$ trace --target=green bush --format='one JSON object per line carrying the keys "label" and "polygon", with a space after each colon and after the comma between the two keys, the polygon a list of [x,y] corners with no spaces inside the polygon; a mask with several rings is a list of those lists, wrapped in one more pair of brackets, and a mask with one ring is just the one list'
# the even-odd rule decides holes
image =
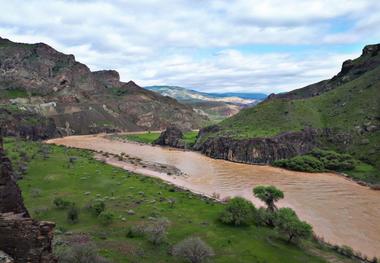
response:
{"label": "green bush", "polygon": [[65,200],[64,199],[60,197],[56,197],[53,201],[54,204],[56,208],[61,209],[65,209],[71,206],[73,206],[73,203],[69,201]]}
{"label": "green bush", "polygon": [[288,242],[297,241],[303,239],[309,238],[312,234],[312,228],[309,224],[304,221],[301,221],[296,214],[295,211],[290,208],[280,208],[276,213],[274,220],[274,224],[277,231],[285,236]]}
{"label": "green bush", "polygon": [[252,222],[256,210],[253,204],[249,201],[241,197],[233,197],[235,198],[230,199],[227,204],[225,209],[221,214],[219,218],[219,220],[223,223],[237,226],[242,225],[247,225]]}
{"label": "green bush", "polygon": [[90,209],[94,215],[98,216],[103,212],[105,211],[106,207],[105,203],[102,201],[97,201],[90,205]]}
{"label": "green bush", "polygon": [[338,171],[351,170],[355,168],[355,161],[351,155],[347,154],[340,154],[333,151],[330,151],[318,149],[314,149],[310,154],[315,157],[319,159],[323,164],[325,168],[325,169]]}
{"label": "green bush", "polygon": [[322,162],[316,158],[312,156],[306,155],[302,156],[298,156],[288,159],[279,160],[274,162],[275,167],[276,166],[285,168],[297,171],[318,172],[325,171],[324,166]]}
{"label": "green bush", "polygon": [[113,222],[114,216],[112,213],[108,212],[101,212],[98,217],[101,224],[101,225],[106,226],[110,225]]}
{"label": "green bush", "polygon": [[67,212],[67,218],[68,222],[73,224],[78,222],[79,220],[79,210],[75,205],[71,205],[68,211]]}

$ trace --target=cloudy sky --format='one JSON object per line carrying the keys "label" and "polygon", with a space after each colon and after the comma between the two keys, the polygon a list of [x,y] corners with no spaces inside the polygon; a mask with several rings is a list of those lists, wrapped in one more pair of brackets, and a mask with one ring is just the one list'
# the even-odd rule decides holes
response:
{"label": "cloudy sky", "polygon": [[65,53],[75,54],[77,60],[86,64],[93,70],[106,69],[117,69],[123,81],[134,80],[140,85],[177,85],[204,91],[282,92],[303,86],[332,76],[339,71],[342,62],[349,58],[357,57],[365,44],[380,42],[380,1],[376,0],[245,0],[137,0],[82,1],[68,0],[61,1],[0,0],[1,11],[0,22],[0,36],[8,38],[14,41],[31,43],[44,42]]}

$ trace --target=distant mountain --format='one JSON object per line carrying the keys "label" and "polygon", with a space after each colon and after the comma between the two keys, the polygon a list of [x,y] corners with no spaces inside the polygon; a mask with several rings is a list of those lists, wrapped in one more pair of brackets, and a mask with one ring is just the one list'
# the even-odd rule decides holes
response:
{"label": "distant mountain", "polygon": [[321,148],[349,154],[365,163],[375,167],[359,166],[358,170],[350,173],[355,179],[375,183],[380,183],[380,44],[369,45],[364,48],[361,56],[355,59],[345,61],[340,72],[332,78],[298,89],[285,93],[269,95],[267,99],[255,107],[244,109],[234,116],[223,121],[217,125],[207,127],[200,131],[200,135],[195,148],[212,157],[227,159],[233,161],[251,163],[267,163],[309,153],[315,148]]}
{"label": "distant mountain", "polygon": [[195,112],[191,106],[182,104],[173,98],[169,98],[142,88],[132,81],[126,82],[120,82],[119,73],[113,70],[106,70],[93,72],[85,65],[76,61],[74,56],[64,54],[43,43],[32,44],[16,43],[6,39],[0,38],[0,124],[5,126],[8,133],[14,133],[36,137],[51,137],[56,132],[63,134],[82,134],[124,130],[131,131],[165,129],[169,124],[174,124],[184,129],[193,129],[198,128],[208,122],[207,118]]}
{"label": "distant mountain", "polygon": [[176,86],[147,86],[146,89],[157,92],[164,96],[168,96],[176,99],[182,103],[190,105],[200,113],[207,115],[211,119],[217,121],[234,115],[242,109],[256,104],[266,98],[266,94],[258,93],[207,93]]}

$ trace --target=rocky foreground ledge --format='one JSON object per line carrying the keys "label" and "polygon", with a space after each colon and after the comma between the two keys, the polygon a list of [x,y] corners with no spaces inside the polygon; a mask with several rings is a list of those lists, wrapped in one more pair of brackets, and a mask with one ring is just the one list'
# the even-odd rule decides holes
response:
{"label": "rocky foreground ledge", "polygon": [[24,205],[21,194],[21,192],[14,179],[12,167],[10,160],[5,156],[1,134],[0,137],[0,234],[0,262],[11,263],[53,263],[57,261],[52,252],[52,247],[53,231],[55,224],[51,222],[39,221],[32,219]]}

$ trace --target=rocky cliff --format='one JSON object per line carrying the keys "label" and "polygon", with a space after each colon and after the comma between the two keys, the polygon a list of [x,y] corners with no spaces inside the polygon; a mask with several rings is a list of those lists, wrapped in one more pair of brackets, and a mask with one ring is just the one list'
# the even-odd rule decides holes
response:
{"label": "rocky cliff", "polygon": [[[38,116],[31,120],[26,117],[26,120],[15,117],[12,120],[14,126],[32,125],[36,119],[43,118],[48,130],[44,134],[52,137],[50,121],[57,127],[57,132],[61,132],[65,135],[92,133],[123,130],[131,131],[164,129],[171,124],[187,129],[199,127],[208,120],[204,117],[199,115],[189,106],[183,105],[175,100],[144,89],[131,81],[126,83],[121,81],[118,72],[110,70],[91,72],[87,66],[76,61],[74,56],[61,53],[44,43],[32,44],[15,43],[9,40],[0,38],[0,107],[12,115],[17,114],[25,116],[32,114]],[[4,110],[0,114],[0,118],[4,118]]]}
{"label": "rocky cliff", "polygon": [[[51,222],[37,221],[31,218],[23,203],[21,192],[13,178],[12,166],[10,161],[5,155],[2,143],[2,138],[0,133],[0,251],[3,251],[13,259],[15,263],[54,263],[56,260],[52,253],[52,248],[53,230],[55,225]],[[7,262],[14,262],[9,257]],[[4,254],[4,261],[6,257]]]}

